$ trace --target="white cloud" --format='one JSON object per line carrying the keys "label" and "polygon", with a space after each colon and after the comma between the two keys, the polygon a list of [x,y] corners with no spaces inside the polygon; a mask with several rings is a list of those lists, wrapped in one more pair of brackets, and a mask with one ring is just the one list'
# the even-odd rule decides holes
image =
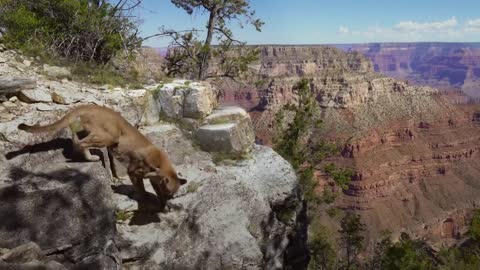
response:
{"label": "white cloud", "polygon": [[432,41],[455,42],[478,41],[480,30],[480,18],[469,20],[464,23],[460,24],[455,17],[441,21],[422,22],[410,21],[402,21],[390,27],[372,26],[365,29],[353,29],[346,26],[340,26],[338,32],[342,34],[343,41],[356,40],[362,42],[411,42]]}
{"label": "white cloud", "polygon": [[480,19],[474,19],[466,22],[465,31],[470,32],[480,32]]}
{"label": "white cloud", "polygon": [[437,22],[431,22],[423,23],[411,21],[406,21],[398,23],[394,28],[397,30],[407,32],[446,32],[451,30],[457,26],[457,21],[455,17],[451,17],[453,18],[443,21]]}
{"label": "white cloud", "polygon": [[344,26],[340,26],[338,32],[344,34],[346,34],[350,32],[349,28],[348,28]]}

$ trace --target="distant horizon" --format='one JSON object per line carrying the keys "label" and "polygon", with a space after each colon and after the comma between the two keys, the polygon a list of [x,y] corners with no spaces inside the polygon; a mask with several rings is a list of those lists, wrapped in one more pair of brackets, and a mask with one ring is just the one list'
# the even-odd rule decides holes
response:
{"label": "distant horizon", "polygon": [[[355,43],[319,43],[289,44],[274,43],[268,44],[247,44],[247,46],[325,46],[340,45],[338,46],[347,45],[362,45],[381,44],[383,45],[388,44],[396,45],[397,44],[453,44],[473,44],[480,45],[480,41],[476,42],[477,41],[457,42],[453,42],[433,41],[421,41],[417,42],[367,42],[361,43],[363,42]],[[160,47],[156,47],[145,45],[141,46],[145,48],[150,48],[161,49],[168,48],[168,46]]]}

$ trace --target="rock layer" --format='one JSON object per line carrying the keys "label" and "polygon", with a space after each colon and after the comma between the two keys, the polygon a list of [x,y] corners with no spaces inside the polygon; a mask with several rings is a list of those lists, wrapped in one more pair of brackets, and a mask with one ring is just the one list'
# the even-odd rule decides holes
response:
{"label": "rock layer", "polygon": [[[314,94],[318,103],[323,122],[322,128],[313,130],[310,143],[325,139],[351,143],[345,145],[341,158],[328,160],[353,169],[355,173],[352,184],[339,201],[340,208],[356,210],[367,225],[369,246],[373,247],[373,241],[379,237],[382,230],[388,229],[397,234],[403,230],[417,237],[426,237],[434,243],[453,241],[464,231],[471,209],[478,207],[480,191],[480,159],[479,148],[480,142],[479,107],[455,105],[435,89],[425,86],[417,86],[373,72],[373,67],[367,59],[357,53],[344,54],[336,50],[319,46],[268,46],[261,48],[262,56],[255,70],[263,81],[254,87],[258,102],[250,111],[258,140],[270,144],[274,114],[286,104],[295,103],[297,99],[293,87],[303,75],[311,79],[310,89]],[[232,104],[227,98],[226,103]]]}
{"label": "rock layer", "polygon": [[377,72],[400,79],[407,79],[413,83],[421,85],[428,85],[442,89],[459,89],[474,99],[480,98],[480,43],[399,43],[395,44],[385,43],[376,43],[374,44],[341,45],[337,46],[347,51],[358,51],[371,59]]}

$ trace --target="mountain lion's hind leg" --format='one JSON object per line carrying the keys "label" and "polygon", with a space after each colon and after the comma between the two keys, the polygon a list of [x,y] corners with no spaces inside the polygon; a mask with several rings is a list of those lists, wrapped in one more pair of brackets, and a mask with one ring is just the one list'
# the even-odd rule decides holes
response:
{"label": "mountain lion's hind leg", "polygon": [[88,161],[96,161],[100,160],[100,157],[95,155],[92,155],[89,150],[89,148],[86,148],[82,146],[78,137],[76,133],[73,133],[72,139],[73,141],[74,149],[79,153]]}

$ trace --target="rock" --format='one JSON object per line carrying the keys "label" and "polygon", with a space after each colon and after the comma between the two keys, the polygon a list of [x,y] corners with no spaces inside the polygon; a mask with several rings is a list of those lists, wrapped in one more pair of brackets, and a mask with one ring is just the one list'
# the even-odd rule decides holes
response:
{"label": "rock", "polygon": [[[16,116],[14,114],[8,113],[4,113],[2,112],[1,116],[0,114],[0,119],[3,121],[9,121],[13,120]],[[0,111],[1,113],[1,109]]]}
{"label": "rock", "polygon": [[8,101],[4,102],[3,101],[2,105],[7,108],[13,108],[18,106],[14,103],[9,101]]}
{"label": "rock", "polygon": [[222,107],[212,112],[205,120],[210,124],[228,123],[229,122],[241,121],[245,119],[250,118],[248,114],[243,108],[237,107]]}
{"label": "rock", "polygon": [[40,111],[52,111],[54,108],[50,105],[42,103],[40,103],[35,105],[36,109]]}
{"label": "rock", "polygon": [[[141,124],[152,124],[158,122],[160,119],[160,112],[157,101],[156,103],[151,92],[144,89],[139,90],[130,90],[125,92],[127,100],[125,100],[125,104],[128,106],[128,104],[135,109],[130,109],[131,112],[136,111],[138,119],[135,121]],[[124,108],[122,111],[126,111]]]}
{"label": "rock", "polygon": [[51,96],[53,101],[60,104],[71,104],[76,103],[82,101],[89,102],[96,97],[96,93],[92,92],[91,95],[89,94],[82,93],[77,85],[68,83],[63,83],[55,81],[51,81],[47,86],[52,92]]}
{"label": "rock", "polygon": [[0,257],[0,269],[30,270],[35,269],[60,270],[67,270],[63,265],[48,258],[36,243],[30,242],[15,248],[11,250],[7,250],[7,252]]}
{"label": "rock", "polygon": [[36,81],[34,80],[24,78],[16,77],[5,77],[0,79],[0,95],[3,94],[10,94],[15,93],[22,90],[33,89],[36,87]]}
{"label": "rock", "polygon": [[240,154],[247,153],[251,148],[254,142],[254,135],[252,123],[250,117],[243,108],[235,107],[224,107],[214,111],[205,119],[208,124],[198,128],[196,132],[195,136],[200,146],[204,151],[225,153],[230,154]]}
{"label": "rock", "polygon": [[[115,233],[115,225],[114,208],[110,200],[112,192],[108,175],[100,162],[83,163],[67,162],[59,150],[53,150],[28,154],[28,147],[27,153],[19,156],[15,153],[8,161],[4,159],[0,163],[0,169],[2,173],[0,191],[0,218],[3,222],[0,228],[0,247],[13,248],[34,241],[43,250],[42,254],[55,254],[54,259],[71,269],[78,267],[82,269],[118,269],[121,263],[117,256],[117,251],[113,240]],[[25,255],[9,255],[11,262],[20,263],[33,259],[44,261],[35,246],[27,246],[34,252],[22,253]],[[60,138],[51,142],[51,149],[69,149],[68,141]]]}
{"label": "rock", "polygon": [[2,64],[6,63],[6,60],[4,58],[0,57],[0,64]]}
{"label": "rock", "polygon": [[[296,217],[295,212],[299,202],[296,192],[297,185],[295,173],[291,166],[270,148],[259,146],[254,147],[250,159],[239,161],[235,164],[218,166],[213,163],[209,154],[196,150],[190,141],[185,138],[177,128],[167,125],[158,125],[142,130],[155,144],[165,150],[177,166],[177,171],[190,181],[170,203],[178,206],[177,210],[167,213],[147,214],[135,213],[126,223],[117,225],[119,235],[123,240],[121,255],[124,261],[129,261],[122,266],[126,269],[201,269],[282,269],[284,252]],[[122,209],[135,209],[136,202],[116,194],[115,199],[117,205],[122,205]],[[147,191],[153,192],[151,186],[146,182]]]}
{"label": "rock", "polygon": [[97,88],[100,90],[107,90],[111,87],[107,84],[104,85],[100,86]]}
{"label": "rock", "polygon": [[153,94],[159,105],[161,111],[161,115],[163,118],[178,119],[183,118],[183,107],[184,99],[183,92],[176,91],[173,86],[169,87],[170,86],[165,86],[159,89]]}
{"label": "rock", "polygon": [[0,52],[2,52],[6,50],[6,48],[4,44],[0,44]]}
{"label": "rock", "polygon": [[52,102],[52,97],[50,93],[45,89],[41,88],[35,88],[37,89],[29,90],[24,90],[20,92],[18,96],[21,101],[28,103],[32,103],[45,102],[45,103]]}
{"label": "rock", "polygon": [[28,60],[24,60],[23,63],[25,66],[30,67],[32,62]]}
{"label": "rock", "polygon": [[251,122],[248,120],[230,123],[210,125],[201,126],[196,132],[195,136],[202,150],[212,152],[216,152],[236,155],[246,153],[251,149],[255,139]]}
{"label": "rock", "polygon": [[51,95],[51,99],[52,99],[54,103],[61,104],[67,104],[64,98],[60,95],[55,92],[52,92]]}
{"label": "rock", "polygon": [[14,248],[1,256],[0,257],[0,261],[9,263],[13,262],[20,263],[24,263],[35,260],[43,260],[47,258],[38,245],[32,242],[30,242]]}
{"label": "rock", "polygon": [[191,83],[187,83],[187,81],[181,80],[174,81],[174,82],[159,86],[151,92],[154,92],[154,97],[157,101],[164,117],[173,119],[190,118],[200,119],[205,117],[211,112],[213,108],[217,106],[216,95],[216,90],[209,84]]}
{"label": "rock", "polygon": [[44,64],[43,67],[43,71],[49,76],[56,78],[61,78],[70,77],[71,75],[71,74],[70,70],[64,67],[53,66],[47,65],[49,64]]}
{"label": "rock", "polygon": [[18,97],[16,96],[14,96],[9,99],[10,102],[14,102],[18,101]]}
{"label": "rock", "polygon": [[214,90],[212,85],[206,84],[191,83],[188,89],[185,89],[185,98],[183,108],[183,117],[189,118],[200,119],[205,117],[210,114],[213,108],[217,106],[216,97],[216,90]]}

